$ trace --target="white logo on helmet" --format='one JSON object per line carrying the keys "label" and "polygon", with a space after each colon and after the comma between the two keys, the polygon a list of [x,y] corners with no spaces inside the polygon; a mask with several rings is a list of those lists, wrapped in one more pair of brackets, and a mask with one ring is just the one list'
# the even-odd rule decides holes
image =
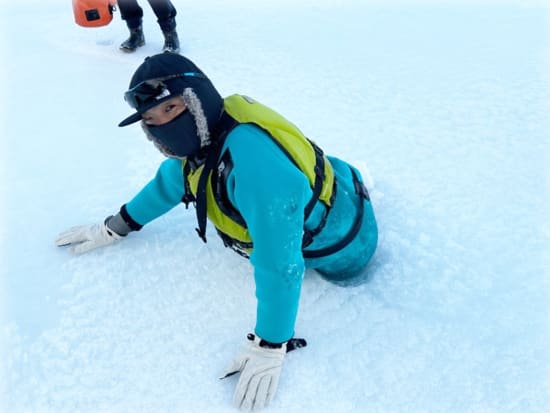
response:
{"label": "white logo on helmet", "polygon": [[155,100],[159,100],[165,97],[171,96],[169,95],[171,94],[170,91],[168,89],[164,89],[161,94],[157,95],[155,98]]}

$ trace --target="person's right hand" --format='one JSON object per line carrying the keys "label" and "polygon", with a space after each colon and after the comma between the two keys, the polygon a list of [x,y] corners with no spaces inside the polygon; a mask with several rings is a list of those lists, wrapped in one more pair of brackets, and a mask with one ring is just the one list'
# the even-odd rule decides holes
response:
{"label": "person's right hand", "polygon": [[123,238],[123,237],[112,230],[107,225],[108,219],[103,223],[85,226],[81,226],[73,227],[59,234],[55,242],[57,246],[71,246],[71,251],[76,254],[84,253],[96,248],[109,245]]}

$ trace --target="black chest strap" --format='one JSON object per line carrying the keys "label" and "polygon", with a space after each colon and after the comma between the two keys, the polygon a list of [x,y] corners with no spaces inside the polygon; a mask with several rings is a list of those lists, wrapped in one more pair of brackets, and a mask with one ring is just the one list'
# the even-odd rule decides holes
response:
{"label": "black chest strap", "polygon": [[207,210],[206,191],[207,181],[211,172],[215,169],[226,138],[228,134],[239,123],[235,120],[224,111],[221,116],[213,132],[213,143],[209,150],[199,179],[196,196],[196,211],[198,226],[196,230],[200,238],[206,243]]}
{"label": "black chest strap", "polygon": [[[304,258],[319,258],[331,255],[343,249],[355,239],[362,225],[364,212],[364,201],[370,201],[370,199],[366,186],[359,180],[357,175],[354,170],[350,167],[356,195],[360,198],[359,199],[355,217],[352,226],[346,235],[342,239],[327,247],[315,250],[303,250],[303,254]],[[326,216],[322,223],[323,227],[326,222]]]}

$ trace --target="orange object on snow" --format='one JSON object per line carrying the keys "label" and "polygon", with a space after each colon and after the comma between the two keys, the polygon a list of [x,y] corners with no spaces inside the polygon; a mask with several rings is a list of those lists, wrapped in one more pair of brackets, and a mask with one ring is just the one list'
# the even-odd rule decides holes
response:
{"label": "orange object on snow", "polygon": [[77,24],[84,27],[96,27],[108,25],[113,20],[113,12],[116,8],[116,0],[72,0],[74,17]]}

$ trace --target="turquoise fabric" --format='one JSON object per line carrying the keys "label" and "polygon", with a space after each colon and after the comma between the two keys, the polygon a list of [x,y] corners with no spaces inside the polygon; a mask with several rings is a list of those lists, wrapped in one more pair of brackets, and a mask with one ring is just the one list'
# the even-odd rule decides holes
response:
{"label": "turquoise fabric", "polygon": [[[255,333],[266,340],[277,343],[290,339],[294,334],[294,327],[298,310],[303,275],[306,267],[316,269],[328,278],[340,279],[352,277],[362,272],[375,250],[377,239],[376,223],[370,202],[365,202],[364,220],[359,235],[344,249],[330,257],[304,260],[301,250],[304,222],[304,209],[312,194],[307,178],[296,167],[262,129],[250,124],[242,124],[233,129],[226,139],[225,148],[230,151],[233,161],[233,168],[227,180],[227,191],[230,200],[246,221],[254,246],[250,259],[254,269],[258,305]],[[135,221],[142,225],[167,212],[181,201],[184,191],[181,160],[169,159],[162,163],[155,178],[144,187],[126,206],[128,212]],[[348,164],[334,157],[330,157],[338,184],[337,195],[325,227],[308,249],[316,249],[331,245],[346,235],[353,223],[357,204],[360,200],[355,192]],[[316,228],[325,207],[319,202],[305,225],[309,228]]]}
{"label": "turquoise fabric", "polygon": [[168,159],[161,164],[154,179],[149,182],[126,206],[127,211],[132,218],[139,224],[144,225],[167,212],[180,203],[184,193],[184,182],[181,161],[177,159]]}

